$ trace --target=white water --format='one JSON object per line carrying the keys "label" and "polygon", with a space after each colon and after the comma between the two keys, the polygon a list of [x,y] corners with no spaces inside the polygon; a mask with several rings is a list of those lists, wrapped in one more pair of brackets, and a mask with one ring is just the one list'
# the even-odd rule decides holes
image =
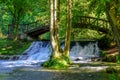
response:
{"label": "white water", "polygon": [[[34,65],[35,67],[35,65],[40,66],[40,63],[45,61],[48,60],[52,50],[50,44],[50,42],[40,41],[37,41],[33,42],[29,48],[23,52],[23,56],[22,54],[20,58],[18,59],[20,60],[12,61],[1,61],[0,64],[1,68],[7,68],[18,67],[25,66],[23,67],[28,66],[26,67],[30,66],[30,67]],[[70,59],[74,62],[88,61],[88,59],[90,59],[92,57],[98,57],[99,55],[99,49],[97,45],[97,42],[90,42],[92,43],[88,43],[87,45],[82,46],[77,43],[71,48],[70,53]],[[75,61],[75,59],[78,59],[79,57],[80,61]]]}
{"label": "white water", "polygon": [[[78,62],[86,62],[91,61],[91,58],[94,58],[99,57],[99,52],[98,43],[96,42],[92,43],[94,42],[91,42],[86,45],[82,46],[77,43],[76,43],[75,47],[74,45],[70,51],[70,58],[73,62],[77,63],[76,62],[80,63]],[[75,61],[77,59],[80,61]]]}
{"label": "white water", "polygon": [[50,42],[46,42],[36,41],[37,42],[33,42],[29,48],[25,51],[23,52],[23,56],[22,56],[18,59],[22,60],[20,59],[24,60],[22,59],[29,60],[35,60],[43,62],[44,61],[48,60],[49,57],[52,50],[51,49]]}

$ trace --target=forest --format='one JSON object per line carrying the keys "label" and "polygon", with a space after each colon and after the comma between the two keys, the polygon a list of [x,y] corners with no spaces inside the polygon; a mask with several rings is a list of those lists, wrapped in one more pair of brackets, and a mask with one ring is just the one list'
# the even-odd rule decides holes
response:
{"label": "forest", "polygon": [[[22,0],[24,1],[18,0],[0,0],[0,64],[1,66],[0,79],[5,80],[119,80],[120,78],[119,71],[120,73],[120,31],[119,33],[120,27],[120,0]],[[20,77],[23,76],[25,77]]]}

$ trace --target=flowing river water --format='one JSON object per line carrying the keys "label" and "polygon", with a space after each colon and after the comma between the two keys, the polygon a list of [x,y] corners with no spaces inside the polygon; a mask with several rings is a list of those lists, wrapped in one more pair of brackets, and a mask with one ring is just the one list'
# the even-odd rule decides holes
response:
{"label": "flowing river water", "polygon": [[[72,65],[69,70],[62,70],[61,72],[58,70],[50,70],[44,69],[39,65],[43,62],[49,59],[49,57],[51,54],[52,49],[49,41],[34,41],[29,48],[23,52],[23,53],[19,58],[18,60],[13,60],[8,61],[2,60],[0,62],[0,80],[63,80],[67,80],[66,78],[64,79],[64,76],[62,76],[62,72],[63,73],[66,75],[68,75],[68,73],[65,73],[63,72],[67,72],[70,71],[70,75],[72,75],[71,71],[72,73],[80,71],[79,70],[74,70],[74,69],[79,66],[75,66],[75,68],[73,69],[72,69],[73,67]],[[72,42],[70,48],[70,58],[73,63],[89,63],[91,62],[91,58],[98,58],[99,56],[99,52],[98,43],[94,41],[90,42]],[[103,70],[101,69],[106,68],[106,66],[102,66],[104,67],[102,68],[98,66],[96,67],[91,67],[90,70],[90,72],[93,68],[96,71]],[[82,71],[89,69],[89,66],[85,66],[87,67],[81,67],[81,71],[84,70]],[[60,45],[64,47],[64,45],[62,44]],[[59,78],[63,78],[63,79],[59,79]],[[76,79],[74,80],[78,80],[80,79]],[[61,77],[59,77],[60,75]],[[71,78],[70,80],[72,80]]]}

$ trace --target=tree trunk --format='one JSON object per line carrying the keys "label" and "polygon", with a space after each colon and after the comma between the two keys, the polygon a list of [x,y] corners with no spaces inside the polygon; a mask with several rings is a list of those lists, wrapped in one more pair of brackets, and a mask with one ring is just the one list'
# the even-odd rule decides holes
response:
{"label": "tree trunk", "polygon": [[19,23],[15,22],[17,21],[15,14],[12,19],[12,24],[8,25],[9,29],[9,38],[15,41],[18,39],[18,27]]}
{"label": "tree trunk", "polygon": [[[60,46],[59,37],[58,28],[59,30],[60,13],[59,15],[60,11],[60,0],[50,0],[50,38],[53,51],[51,56],[49,60],[41,65],[43,65],[45,67],[60,68],[64,68],[68,66],[70,62],[69,57],[70,40],[70,35],[71,19],[71,12],[70,8],[71,10],[71,5],[70,0],[68,0],[68,9],[67,7],[68,12],[66,13],[68,13],[67,20],[67,24],[66,35],[65,46],[64,53],[62,50]],[[57,3],[59,4],[57,7]]]}
{"label": "tree trunk", "polygon": [[[118,57],[120,57],[120,23],[117,22],[120,22],[120,21],[117,14],[116,10],[117,6],[116,8],[117,4],[115,1],[110,1],[112,2],[106,3],[106,14],[108,19],[110,23],[111,29],[116,42],[118,46],[119,53]],[[119,4],[119,3],[118,2],[118,4]],[[119,15],[119,17],[120,17],[120,16]]]}
{"label": "tree trunk", "polygon": [[67,56],[69,56],[70,46],[70,40],[71,26],[72,26],[71,21],[72,16],[71,11],[72,2],[71,4],[72,1],[71,0],[67,0],[67,22],[66,31],[65,44],[64,54]]}
{"label": "tree trunk", "polygon": [[14,36],[15,24],[15,18],[13,16],[12,20],[12,24],[9,24],[8,26],[9,30],[8,28],[9,32],[9,36],[8,37],[13,40],[14,40]]}
{"label": "tree trunk", "polygon": [[15,27],[15,32],[14,37],[14,41],[17,41],[18,39],[18,24],[16,24]]}

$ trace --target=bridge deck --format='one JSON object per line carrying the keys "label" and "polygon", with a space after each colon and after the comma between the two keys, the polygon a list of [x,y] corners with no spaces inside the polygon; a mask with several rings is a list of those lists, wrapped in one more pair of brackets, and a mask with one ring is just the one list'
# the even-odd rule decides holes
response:
{"label": "bridge deck", "polygon": [[[107,20],[95,18],[94,17],[82,16],[77,16],[79,17],[75,18],[75,20],[73,18],[73,21],[75,21],[77,22],[74,22],[73,27],[74,28],[89,28],[95,30],[101,31],[105,33],[107,33],[109,30],[109,22]],[[24,33],[31,37],[32,38],[38,38],[38,36],[45,33],[49,31],[49,23],[44,24],[44,23],[41,24],[42,21],[38,20],[35,22],[34,22],[26,24],[19,25],[19,32]],[[9,33],[11,31],[10,26],[11,26],[13,25],[9,25],[8,28]]]}
{"label": "bridge deck", "polygon": [[49,26],[42,26],[44,27],[39,27],[26,32],[24,33],[26,34],[32,38],[38,38],[38,36],[45,33],[49,31]]}

